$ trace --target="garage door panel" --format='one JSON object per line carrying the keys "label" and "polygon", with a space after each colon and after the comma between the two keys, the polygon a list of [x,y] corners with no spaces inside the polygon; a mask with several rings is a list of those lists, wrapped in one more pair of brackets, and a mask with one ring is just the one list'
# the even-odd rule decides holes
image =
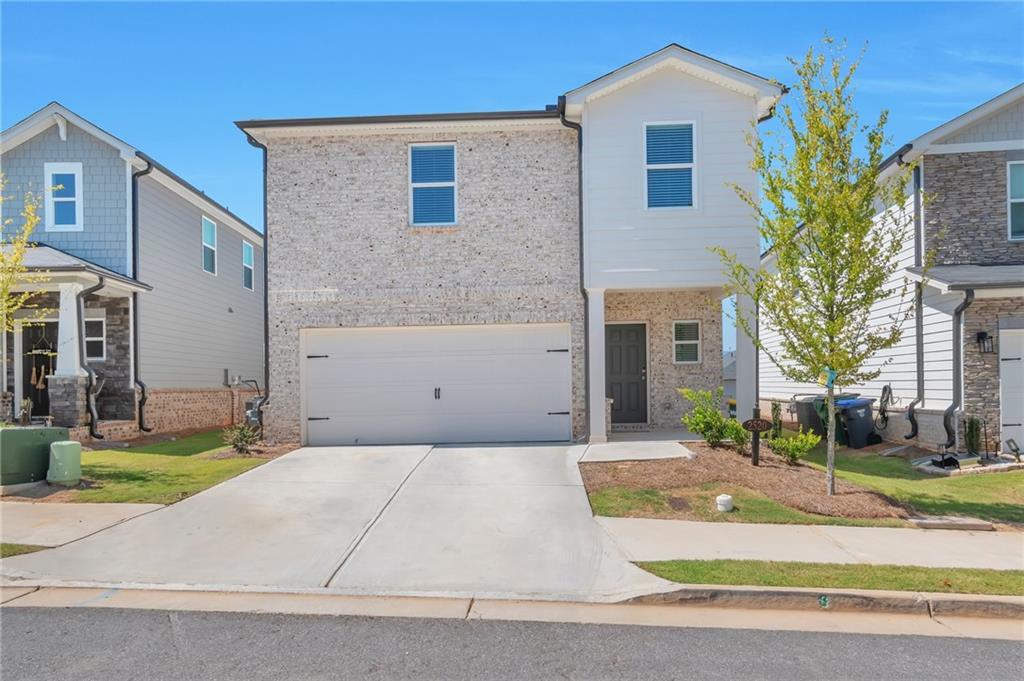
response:
{"label": "garage door panel", "polygon": [[564,441],[570,439],[571,366],[569,324],[539,324],[311,330],[303,331],[304,370],[302,379],[306,418],[307,443],[314,444],[449,442],[484,442],[526,440]]}

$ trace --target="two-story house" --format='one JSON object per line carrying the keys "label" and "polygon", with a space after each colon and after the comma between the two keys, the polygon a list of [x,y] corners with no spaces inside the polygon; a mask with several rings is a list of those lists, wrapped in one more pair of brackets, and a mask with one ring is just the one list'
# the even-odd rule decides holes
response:
{"label": "two-story house", "polygon": [[[907,279],[918,283],[910,301],[916,312],[905,324],[901,343],[871,360],[881,374],[868,384],[842,387],[879,400],[886,385],[892,390],[888,424],[883,434],[889,439],[962,452],[964,419],[978,417],[989,451],[1007,450],[1007,439],[1024,446],[1024,237],[1024,85],[1020,85],[904,145],[884,162],[882,181],[892,176],[901,164],[916,162],[912,192],[913,222],[906,231],[901,266],[893,283]],[[790,382],[764,354],[760,363],[760,394],[765,400],[788,401],[796,393],[821,393],[820,386]],[[897,303],[895,298],[879,305],[871,317],[884,324]],[[762,338],[771,346],[777,339],[768,328]],[[763,257],[763,265],[771,267],[771,251]]]}
{"label": "two-story house", "polygon": [[28,307],[16,314],[13,333],[0,334],[3,420],[19,415],[24,400],[31,400],[31,417],[75,428],[76,436],[130,438],[144,431],[170,431],[228,424],[240,418],[249,389],[242,381],[263,378],[263,235],[152,158],[55,102],[0,133],[0,168],[6,181],[3,215],[6,230],[20,229],[24,194],[31,193],[38,199],[40,219],[23,263],[28,271],[18,289],[35,291]]}
{"label": "two-story house", "polygon": [[[757,189],[745,136],[770,114],[784,91],[781,85],[673,44],[560,96],[557,105],[527,111],[241,121],[237,124],[264,153],[266,190],[269,400],[263,412],[267,437],[315,444],[606,440],[609,430],[679,428],[684,406],[677,387],[713,388],[721,385],[722,266],[710,247],[725,246],[756,264],[759,249],[754,217],[728,184]],[[742,342],[738,352],[740,413],[749,414],[755,399],[752,345]]]}

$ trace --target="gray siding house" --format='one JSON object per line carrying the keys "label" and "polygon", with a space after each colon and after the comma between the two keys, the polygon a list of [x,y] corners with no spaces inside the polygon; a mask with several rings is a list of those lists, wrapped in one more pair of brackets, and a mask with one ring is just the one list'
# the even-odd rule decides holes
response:
{"label": "gray siding house", "polygon": [[21,311],[0,341],[0,403],[2,418],[17,417],[27,404],[32,417],[74,427],[76,436],[130,438],[143,430],[167,431],[223,425],[239,420],[251,381],[263,377],[263,237],[258,231],[151,158],[54,101],[0,134],[0,168],[6,181],[3,217],[9,230],[20,227],[25,192],[36,195],[41,217],[25,260],[28,270],[19,289],[35,291],[28,309]]}

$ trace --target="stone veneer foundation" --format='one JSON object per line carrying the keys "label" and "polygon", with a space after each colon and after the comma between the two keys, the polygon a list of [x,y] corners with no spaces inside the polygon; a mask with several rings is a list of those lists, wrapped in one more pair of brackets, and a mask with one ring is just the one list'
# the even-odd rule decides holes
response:
{"label": "stone veneer foundation", "polygon": [[[715,290],[609,292],[605,294],[605,322],[643,322],[647,324],[648,347],[649,427],[654,428],[682,428],[680,420],[689,405],[676,389],[685,387],[712,391],[722,385],[722,324],[721,304]],[[701,324],[701,360],[699,364],[674,364],[673,321],[699,320]]]}
{"label": "stone veneer foundation", "polygon": [[[1000,384],[999,319],[1011,318],[1024,319],[1024,298],[979,298],[974,300],[964,313],[964,345],[963,352],[964,396],[964,417],[975,416],[986,421],[988,433],[987,450],[994,453],[1001,445],[998,434],[1001,421],[1000,410]],[[984,331],[993,337],[993,353],[982,353],[975,340],[978,331]],[[961,443],[963,438],[961,429]]]}

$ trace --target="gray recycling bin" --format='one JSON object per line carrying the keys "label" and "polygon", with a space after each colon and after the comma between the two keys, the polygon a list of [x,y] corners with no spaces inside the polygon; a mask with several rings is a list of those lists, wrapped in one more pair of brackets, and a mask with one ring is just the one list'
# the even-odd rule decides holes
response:
{"label": "gray recycling bin", "polygon": [[872,444],[872,437],[875,433],[872,406],[875,400],[870,398],[838,399],[836,405],[840,422],[844,424],[849,446],[855,449],[860,449]]}

